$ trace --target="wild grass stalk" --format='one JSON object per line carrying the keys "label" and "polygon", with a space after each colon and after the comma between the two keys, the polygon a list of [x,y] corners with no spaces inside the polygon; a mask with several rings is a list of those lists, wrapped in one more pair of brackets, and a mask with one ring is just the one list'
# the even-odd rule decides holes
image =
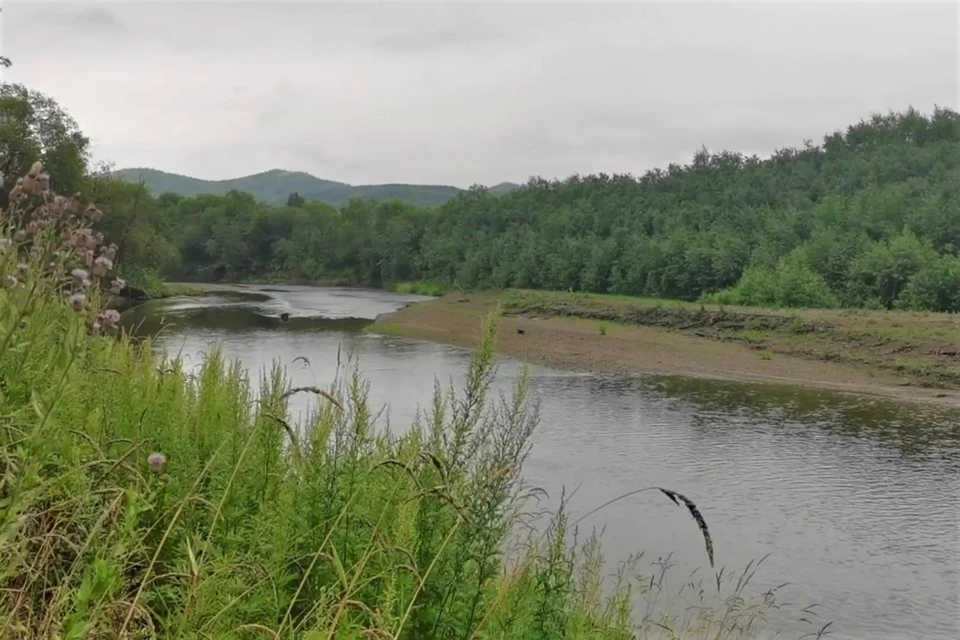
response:
{"label": "wild grass stalk", "polygon": [[[527,539],[518,563],[510,563],[509,539],[523,517],[530,491],[519,476],[539,414],[524,374],[509,397],[491,398],[497,317],[487,320],[463,390],[436,386],[431,408],[399,438],[379,426],[370,409],[368,387],[356,367],[342,369],[328,387],[292,388],[279,364],[264,373],[256,390],[239,364],[226,362],[219,348],[210,349],[198,371],[188,373],[181,360],[155,356],[150,341],[136,341],[118,331],[117,314],[99,306],[111,252],[88,227],[96,212],[50,193],[37,166],[3,215],[0,243],[0,461],[0,638],[450,638],[627,639],[645,631],[631,616],[637,583],[625,566],[609,585],[597,537],[571,545],[569,520],[563,506],[546,530]],[[287,399],[303,391],[318,399],[306,421],[289,424]],[[692,511],[710,546],[706,524],[692,502],[676,492],[660,490]],[[705,626],[713,638],[732,625]]]}

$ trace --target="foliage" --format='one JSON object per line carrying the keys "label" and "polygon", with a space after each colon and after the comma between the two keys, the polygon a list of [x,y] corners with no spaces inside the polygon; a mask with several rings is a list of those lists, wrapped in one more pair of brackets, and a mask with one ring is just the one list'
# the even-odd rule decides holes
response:
{"label": "foliage", "polygon": [[[437,386],[430,409],[401,437],[379,428],[370,409],[367,386],[355,368],[342,370],[328,388],[290,388],[279,365],[263,375],[257,393],[239,364],[228,364],[215,347],[195,373],[179,360],[156,356],[149,340],[138,344],[118,331],[117,314],[99,306],[98,282],[77,268],[100,240],[87,224],[98,212],[53,194],[39,162],[17,185],[0,223],[0,529],[0,637],[41,638],[432,638],[625,639],[635,637],[631,617],[632,571],[627,565],[618,580],[604,588],[598,540],[570,545],[571,526],[562,508],[541,535],[515,536],[529,491],[519,475],[539,413],[529,399],[529,378],[522,374],[511,396],[487,400],[493,380],[497,316],[486,322],[462,392]],[[746,606],[741,579],[717,616],[702,610],[676,628],[686,637],[691,628],[708,638],[744,637],[773,603],[766,593],[757,606]],[[288,423],[287,400],[298,392],[316,396],[314,411],[302,425]],[[713,550],[703,517],[689,498],[652,486],[691,514],[704,535],[711,564]],[[653,629],[676,623],[673,616],[644,619]],[[102,260],[90,270],[95,279],[106,276]]]}
{"label": "foliage", "polygon": [[[907,307],[938,311],[954,309],[948,265],[960,252],[960,114],[939,107],[927,116],[914,110],[877,116],[825,137],[822,144],[779,150],[767,159],[730,152],[698,151],[690,164],[649,171],[641,177],[602,174],[551,181],[535,178],[522,187],[505,193],[479,187],[463,191],[437,208],[423,208],[396,200],[348,198],[340,207],[317,201],[307,174],[268,171],[247,181],[218,183],[216,195],[147,194],[147,186],[115,180],[111,171],[91,172],[82,188],[105,212],[105,237],[119,246],[118,269],[145,268],[168,279],[209,281],[263,279],[354,283],[382,288],[413,281],[438,283],[451,288],[518,288],[605,293],[684,300],[713,299],[755,305],[888,308]],[[85,142],[54,102],[23,90],[4,88],[9,97],[0,104],[0,138],[20,155],[39,152],[72,160],[65,175],[80,176],[85,168]],[[268,198],[277,205],[260,202],[253,193],[278,176],[291,181]],[[32,124],[40,112],[52,114],[50,129]]]}
{"label": "foliage", "polygon": [[[704,298],[754,305],[889,308],[920,305],[929,310],[950,310],[949,293],[930,294],[931,280],[942,258],[960,256],[960,115],[939,107],[928,117],[913,110],[877,116],[826,137],[821,145],[781,150],[766,160],[730,152],[698,152],[690,165],[651,171],[641,177],[597,175],[554,181],[532,179],[520,189],[498,196],[478,186],[429,211],[406,204],[353,199],[338,208],[316,202],[289,201],[290,206],[268,206],[238,192],[190,197],[163,196],[154,200],[159,215],[154,228],[176,248],[178,267],[164,267],[163,274],[180,279],[241,279],[272,277],[313,280],[345,279],[374,287],[415,280],[472,288],[526,288],[583,291],[688,300]],[[910,288],[910,282],[922,272],[925,280]]]}

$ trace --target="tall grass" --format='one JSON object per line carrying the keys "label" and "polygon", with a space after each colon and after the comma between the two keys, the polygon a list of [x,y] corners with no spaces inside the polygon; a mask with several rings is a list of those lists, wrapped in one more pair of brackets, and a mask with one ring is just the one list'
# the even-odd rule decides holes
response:
{"label": "tall grass", "polygon": [[[531,492],[519,475],[539,415],[524,374],[509,397],[491,398],[497,317],[487,320],[462,391],[437,385],[430,407],[402,437],[379,428],[369,407],[368,386],[355,368],[342,368],[327,388],[292,388],[277,364],[254,386],[243,369],[212,348],[197,372],[188,372],[180,361],[155,356],[149,340],[137,342],[117,331],[114,316],[99,307],[98,281],[78,277],[74,270],[90,255],[75,240],[89,231],[77,208],[32,183],[3,216],[0,305],[0,638],[413,638],[628,639],[651,628],[660,636],[670,620],[648,616],[638,627],[632,596],[653,588],[636,583],[626,565],[612,583],[606,581],[597,537],[575,545],[565,509],[553,516],[545,532],[516,537]],[[287,401],[295,392],[315,395],[314,410],[302,424],[288,423]],[[709,637],[724,637],[744,628],[742,615],[729,617],[729,607],[709,630]],[[667,496],[686,505],[706,534],[706,525],[688,499],[668,490]]]}

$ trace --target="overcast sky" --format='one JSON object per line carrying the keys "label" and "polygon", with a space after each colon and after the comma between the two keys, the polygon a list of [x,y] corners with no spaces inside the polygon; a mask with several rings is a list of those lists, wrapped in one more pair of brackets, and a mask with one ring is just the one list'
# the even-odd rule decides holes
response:
{"label": "overcast sky", "polygon": [[927,113],[937,104],[958,109],[958,3],[885,2],[634,2],[630,3],[400,2],[60,2],[3,0],[0,51],[15,62],[4,78],[50,94],[64,106],[92,139],[96,158],[125,166],[147,166],[209,179],[235,177],[274,168],[307,171],[321,177],[355,183],[404,182],[464,185],[598,172],[639,174],[652,167],[688,161],[700,145],[766,155],[778,147],[798,145],[877,112],[914,106]]}

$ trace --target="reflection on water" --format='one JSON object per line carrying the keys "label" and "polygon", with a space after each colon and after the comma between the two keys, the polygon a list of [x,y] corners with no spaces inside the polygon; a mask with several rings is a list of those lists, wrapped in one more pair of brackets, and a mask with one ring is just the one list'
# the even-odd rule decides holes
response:
{"label": "reflection on water", "polygon": [[[547,490],[554,506],[562,488],[579,488],[571,505],[573,518],[617,495],[652,484],[676,488],[697,502],[714,535],[718,566],[736,568],[771,553],[754,580],[759,589],[790,581],[789,601],[802,604],[819,603],[819,620],[834,620],[832,638],[960,638],[957,622],[960,470],[960,436],[956,413],[812,390],[667,377],[596,375],[534,369],[534,380],[543,418],[524,472],[528,481]],[[144,308],[124,319],[151,328],[163,315],[168,321],[159,342],[195,361],[216,340],[255,373],[279,359],[295,384],[327,384],[337,370],[337,354],[354,353],[371,385],[371,401],[388,409],[393,428],[409,425],[419,404],[429,403],[435,380],[462,382],[469,354],[457,348],[356,332],[362,323],[411,301],[411,297],[360,291],[277,287],[245,290],[246,298],[225,295]],[[605,527],[605,554],[614,562],[642,550],[651,561],[672,553],[683,575],[706,563],[701,538],[686,513],[652,492],[617,503],[584,521],[582,527]],[[503,360],[497,385],[505,390],[517,379],[517,364]],[[312,399],[296,396],[293,414],[303,414]],[[279,313],[290,312],[290,322],[280,323]],[[810,631],[803,626],[787,637]]]}

